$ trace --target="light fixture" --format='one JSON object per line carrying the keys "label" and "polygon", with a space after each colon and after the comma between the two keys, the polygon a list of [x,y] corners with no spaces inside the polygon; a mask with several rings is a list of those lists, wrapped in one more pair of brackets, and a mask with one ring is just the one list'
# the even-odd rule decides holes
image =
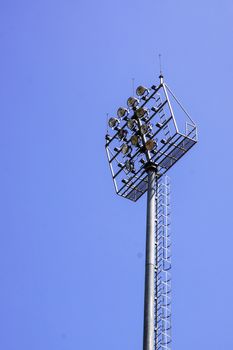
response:
{"label": "light fixture", "polygon": [[146,94],[146,96],[149,92],[149,89],[143,86],[139,86],[136,90],[136,94],[139,96],[142,96]]}
{"label": "light fixture", "polygon": [[133,97],[129,97],[127,101],[127,103],[128,107],[132,108],[137,106],[139,104],[139,100],[137,98]]}
{"label": "light fixture", "polygon": [[117,112],[118,117],[121,118],[122,118],[128,115],[129,113],[129,112],[126,108],[120,107]]}
{"label": "light fixture", "polygon": [[111,117],[108,122],[109,127],[113,128],[117,126],[120,122],[117,118]]}
{"label": "light fixture", "polygon": [[123,144],[122,144],[121,148],[121,152],[125,155],[130,152],[131,148],[130,146],[125,143]]}
{"label": "light fixture", "polygon": [[120,140],[124,139],[127,135],[128,133],[128,131],[123,129],[120,129],[118,133],[118,135],[117,135]]}
{"label": "light fixture", "polygon": [[136,123],[135,119],[129,119],[127,122],[127,127],[131,130],[133,130],[136,125]]}
{"label": "light fixture", "polygon": [[139,108],[138,108],[136,112],[136,116],[139,118],[141,118],[149,114],[149,113],[148,109],[146,109],[142,107],[141,107]]}
{"label": "light fixture", "polygon": [[149,125],[145,124],[142,124],[141,127],[141,132],[144,136],[149,130]]}
{"label": "light fixture", "polygon": [[155,142],[154,140],[150,139],[151,140],[146,141],[145,145],[146,149],[150,151],[154,148],[156,143]]}
{"label": "light fixture", "polygon": [[139,144],[140,138],[139,136],[134,134],[131,138],[132,139],[130,139],[133,146],[137,146]]}
{"label": "light fixture", "polygon": [[134,171],[134,164],[132,160],[127,160],[125,163],[126,170],[130,172]]}

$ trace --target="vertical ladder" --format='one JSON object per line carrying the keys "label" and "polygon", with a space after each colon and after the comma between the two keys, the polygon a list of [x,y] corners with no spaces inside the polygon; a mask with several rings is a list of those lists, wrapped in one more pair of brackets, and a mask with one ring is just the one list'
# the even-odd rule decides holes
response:
{"label": "vertical ladder", "polygon": [[158,180],[157,189],[156,218],[155,247],[156,252],[155,273],[155,350],[171,350],[171,270],[171,248],[170,225],[170,184],[169,179],[166,175]]}

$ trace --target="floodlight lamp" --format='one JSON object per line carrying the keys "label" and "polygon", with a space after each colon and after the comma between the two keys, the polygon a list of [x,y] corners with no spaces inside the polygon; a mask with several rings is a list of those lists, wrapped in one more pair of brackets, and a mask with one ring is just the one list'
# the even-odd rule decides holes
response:
{"label": "floodlight lamp", "polygon": [[141,96],[146,95],[148,95],[149,91],[149,89],[143,86],[139,86],[136,90],[136,94],[141,97]]}
{"label": "floodlight lamp", "polygon": [[137,98],[133,97],[129,97],[127,101],[127,104],[129,108],[131,108],[135,107],[139,104],[139,100]]}
{"label": "floodlight lamp", "polygon": [[122,118],[128,115],[129,113],[129,112],[126,108],[120,107],[117,112],[118,117],[121,118]]}
{"label": "floodlight lamp", "polygon": [[109,127],[112,128],[116,127],[120,122],[117,118],[111,117],[108,122]]}
{"label": "floodlight lamp", "polygon": [[141,107],[139,108],[138,108],[136,112],[136,116],[139,118],[141,118],[149,114],[149,113],[148,109],[146,109],[142,107]]}
{"label": "floodlight lamp", "polygon": [[128,131],[124,129],[120,129],[117,136],[118,136],[119,139],[122,140],[127,136],[128,132]]}
{"label": "floodlight lamp", "polygon": [[142,124],[141,127],[141,133],[144,135],[148,133],[149,131],[150,129],[151,131],[151,126],[147,124]]}
{"label": "floodlight lamp", "polygon": [[141,138],[137,135],[133,135],[130,140],[131,140],[132,145],[134,146],[138,146],[140,139]]}
{"label": "floodlight lamp", "polygon": [[131,130],[133,130],[136,125],[136,121],[133,119],[129,119],[127,122],[127,127]]}
{"label": "floodlight lamp", "polygon": [[121,148],[121,152],[125,155],[131,151],[131,147],[125,143],[123,144],[122,144]]}
{"label": "floodlight lamp", "polygon": [[146,149],[150,151],[153,150],[154,146],[155,148],[156,142],[155,141],[150,139],[151,140],[146,141],[145,145]]}
{"label": "floodlight lamp", "polygon": [[128,159],[125,163],[126,170],[130,172],[134,171],[134,165],[133,161],[129,160]]}

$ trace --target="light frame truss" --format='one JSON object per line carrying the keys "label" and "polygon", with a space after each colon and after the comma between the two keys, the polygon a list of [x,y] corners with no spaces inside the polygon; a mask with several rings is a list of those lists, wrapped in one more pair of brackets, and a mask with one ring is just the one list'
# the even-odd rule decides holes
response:
{"label": "light frame truss", "polygon": [[[117,194],[132,201],[136,201],[148,190],[148,176],[144,166],[149,162],[155,163],[157,169],[157,177],[164,175],[184,154],[196,144],[197,140],[197,128],[195,123],[172,92],[161,75],[159,85],[157,86],[153,85],[150,89],[146,89],[146,94],[137,98],[136,105],[127,109],[127,115],[122,118],[118,118],[119,125],[113,127],[111,131],[107,133],[105,146],[109,164],[115,188]],[[174,105],[179,106],[179,113],[185,117],[183,122],[178,122],[177,117],[174,112]],[[147,116],[142,118],[137,115],[139,109],[143,109],[147,111]],[[132,146],[132,136],[135,134],[139,141],[136,146]],[[128,120],[133,120],[135,125],[132,131],[128,127]],[[125,154],[121,153],[123,145],[130,150]],[[147,146],[149,140],[154,148]]]}

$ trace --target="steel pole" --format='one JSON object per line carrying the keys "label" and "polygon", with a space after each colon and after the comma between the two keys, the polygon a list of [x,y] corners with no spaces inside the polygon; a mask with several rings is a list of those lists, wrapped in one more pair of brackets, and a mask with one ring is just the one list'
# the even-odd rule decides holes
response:
{"label": "steel pole", "polygon": [[143,346],[143,350],[154,350],[155,344],[155,294],[154,290],[155,286],[155,226],[156,192],[157,181],[156,180],[156,168],[151,164],[146,168],[148,175],[148,180],[147,203],[147,211],[146,234],[146,249],[145,272],[145,283],[144,306],[144,323]]}

